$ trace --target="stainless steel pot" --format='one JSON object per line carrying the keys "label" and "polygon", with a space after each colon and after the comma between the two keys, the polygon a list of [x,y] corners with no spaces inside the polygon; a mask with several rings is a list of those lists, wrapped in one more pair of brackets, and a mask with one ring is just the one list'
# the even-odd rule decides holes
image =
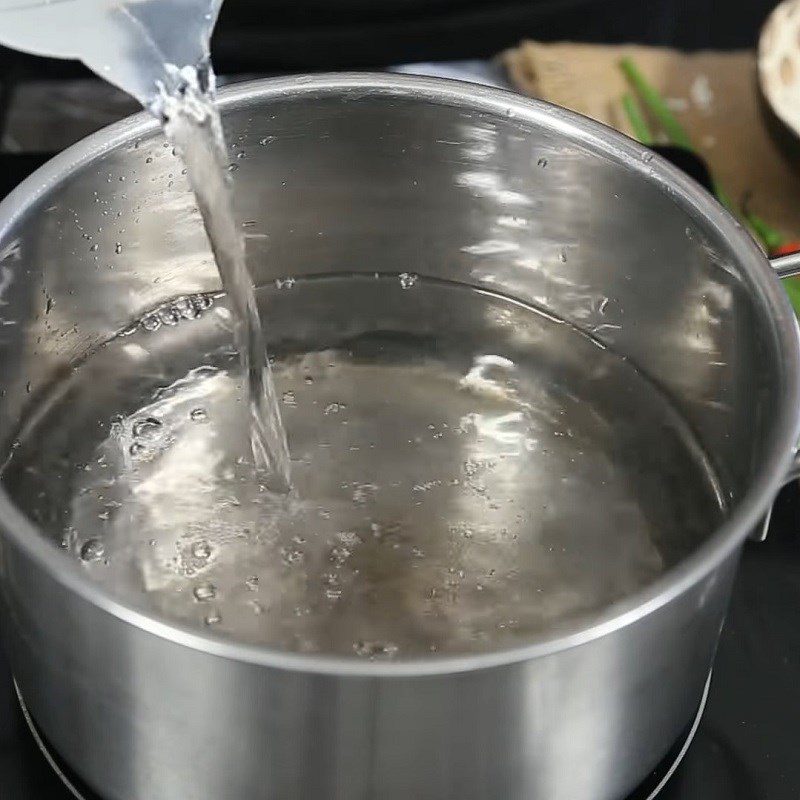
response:
{"label": "stainless steel pot", "polygon": [[[697,432],[730,499],[731,515],[694,554],[649,587],[583,624],[508,651],[379,664],[268,651],[173,627],[121,605],[94,585],[2,495],[0,569],[5,640],[21,692],[48,739],[83,778],[108,800],[233,800],[301,798],[619,800],[651,771],[694,714],[709,671],[742,543],[764,516],[791,467],[800,425],[798,341],[795,319],[769,264],[738,224],[690,180],[634,142],[574,114],[503,92],[456,83],[402,77],[337,75],[251,83],[231,89],[221,98],[230,142],[247,152],[235,177],[240,215],[270,235],[248,241],[255,279],[359,269],[417,272],[495,289],[540,304],[597,333],[662,385]],[[181,169],[149,119],[141,115],[93,136],[51,161],[0,205],[1,435],[8,438],[34,393],[78,357],[154,305],[182,292],[216,289],[217,277]],[[120,252],[95,262],[86,235],[105,252]],[[614,298],[603,310],[593,300]]]}

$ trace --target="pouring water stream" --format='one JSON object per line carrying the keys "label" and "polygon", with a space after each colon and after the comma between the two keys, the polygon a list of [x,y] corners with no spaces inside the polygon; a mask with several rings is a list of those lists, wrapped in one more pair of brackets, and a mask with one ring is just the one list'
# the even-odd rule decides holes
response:
{"label": "pouring water stream", "polygon": [[80,59],[100,76],[134,96],[161,121],[164,132],[183,159],[234,319],[233,332],[247,386],[253,457],[259,478],[273,491],[287,492],[291,486],[288,448],[276,398],[252,283],[246,265],[244,239],[236,223],[221,120],[215,104],[215,79],[209,56],[209,41],[222,0],[61,0],[57,3],[38,0],[0,0],[0,43],[37,54]]}

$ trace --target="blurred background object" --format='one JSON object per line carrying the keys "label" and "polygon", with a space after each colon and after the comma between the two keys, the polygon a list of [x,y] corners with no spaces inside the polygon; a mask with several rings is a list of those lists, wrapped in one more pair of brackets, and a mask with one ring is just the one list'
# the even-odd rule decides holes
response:
{"label": "blurred background object", "polygon": [[[800,175],[797,170],[797,153],[787,152],[784,139],[771,120],[758,87],[756,57],[752,49],[714,50],[687,53],[673,48],[626,45],[525,42],[504,54],[511,82],[519,90],[582,113],[649,144],[671,144],[693,151],[709,165],[718,199],[750,227],[763,248],[775,256],[800,238]],[[643,130],[638,130],[627,103],[639,95],[627,71],[635,70],[636,82],[646,81],[648,96],[655,94],[655,105],[640,97]],[[789,27],[792,45],[797,53],[797,78],[800,82],[800,47],[797,37],[800,15]],[[791,0],[791,6],[800,10],[800,0]],[[795,114],[800,121],[800,97]],[[800,96],[800,83],[793,90]]]}
{"label": "blurred background object", "polygon": [[[775,4],[775,0],[511,0],[263,0],[225,0],[212,46],[217,73],[230,80],[253,75],[344,69],[378,69],[399,64],[490,58],[523,40],[666,45],[688,50],[707,49],[753,48],[761,26]],[[43,59],[0,48],[0,151],[17,152],[58,150],[110,122],[139,109],[133,101],[97,80],[80,63]]]}
{"label": "blurred background object", "polygon": [[790,129],[795,136],[800,136],[800,0],[785,0],[775,8],[762,29],[758,47],[758,64],[760,85],[766,99],[777,118]]}
{"label": "blurred background object", "polygon": [[[319,0],[225,0],[212,44],[217,73],[226,77],[343,69],[378,69],[409,62],[487,59],[525,39],[614,43],[632,42],[692,49],[753,47],[761,25],[775,4],[773,0],[563,0]],[[120,93],[99,83],[80,63],[43,59],[0,48],[0,148],[8,152],[60,149],[110,121],[137,110],[137,105]],[[39,133],[31,131],[42,108],[50,109],[54,118],[39,125]]]}

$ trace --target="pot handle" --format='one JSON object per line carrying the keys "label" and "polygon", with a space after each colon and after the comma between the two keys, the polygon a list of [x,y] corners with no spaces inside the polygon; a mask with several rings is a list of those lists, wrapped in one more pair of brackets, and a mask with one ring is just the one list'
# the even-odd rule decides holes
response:
{"label": "pot handle", "polygon": [[[770,263],[779,279],[800,276],[800,252],[771,259]],[[772,509],[770,508],[763,521],[750,537],[753,541],[763,541],[767,538],[771,517]],[[800,447],[796,450],[794,459],[787,475],[785,483],[789,483],[800,478]]]}
{"label": "pot handle", "polygon": [[780,279],[796,276],[800,275],[800,250],[798,252],[783,256],[771,259],[770,262],[775,272]]}

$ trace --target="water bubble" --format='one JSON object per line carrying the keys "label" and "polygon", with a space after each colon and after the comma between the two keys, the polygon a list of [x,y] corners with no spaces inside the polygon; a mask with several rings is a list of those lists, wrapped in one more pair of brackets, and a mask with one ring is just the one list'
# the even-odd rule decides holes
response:
{"label": "water bubble", "polygon": [[338,546],[332,548],[329,555],[329,561],[338,566],[342,566],[351,555],[351,551],[346,546]]}
{"label": "water bubble", "polygon": [[207,309],[211,307],[213,303],[213,299],[208,295],[197,295],[192,298],[192,302],[196,309],[202,311]]}
{"label": "water bubble", "polygon": [[145,159],[145,163],[149,163],[148,164],[153,162],[153,158],[149,156]]}
{"label": "water bubble", "polygon": [[559,259],[562,263],[566,263],[567,261],[567,255],[566,251],[562,249],[559,254]]}
{"label": "water bubble", "polygon": [[232,173],[238,170],[239,169],[239,165],[235,163],[232,163],[228,165],[228,171]]}
{"label": "water bubble", "polygon": [[364,542],[359,535],[352,531],[341,531],[336,534],[338,540],[348,547],[352,548]]}
{"label": "water bubble", "polygon": [[481,464],[476,461],[471,459],[467,459],[462,463],[462,467],[464,474],[468,477],[473,477],[478,474],[481,468]]}
{"label": "water bubble", "polygon": [[297,406],[295,392],[291,390],[288,390],[282,393],[282,401],[285,405],[293,407]]}
{"label": "water bubble", "polygon": [[244,151],[239,151],[241,152],[237,153],[237,159],[244,159],[246,156],[246,152]]}
{"label": "water bubble", "polygon": [[304,383],[307,385],[311,385],[315,382],[312,376],[305,376],[304,379]]}
{"label": "water bubble", "polygon": [[546,168],[548,164],[548,160],[544,157],[540,157],[537,162],[537,166],[541,168]]}
{"label": "water bubble", "polygon": [[129,452],[131,456],[136,457],[142,454],[146,450],[145,445],[139,442],[133,442],[129,448]]}
{"label": "water bubble", "polygon": [[201,407],[197,407],[192,410],[189,415],[190,420],[194,422],[203,422],[207,421],[208,417],[207,413],[205,409]]}
{"label": "water bubble", "polygon": [[412,288],[416,283],[418,279],[417,274],[404,272],[399,275],[399,279],[400,283],[402,289],[406,290]]}
{"label": "water bubble", "polygon": [[281,549],[281,559],[284,565],[289,566],[302,563],[305,559],[305,555],[303,551],[296,547],[285,547]]}
{"label": "water bubble", "polygon": [[195,319],[200,315],[200,311],[197,307],[192,298],[188,297],[178,298],[173,304],[173,307],[183,319]]}
{"label": "water bubble", "polygon": [[96,242],[95,244],[92,244],[89,249],[90,252],[97,252],[99,248],[99,246]]}
{"label": "water bubble", "polygon": [[102,560],[105,552],[104,544],[98,538],[89,538],[82,546],[80,550],[80,559],[85,562],[93,562]]}
{"label": "water bubble", "polygon": [[264,612],[264,606],[259,601],[255,600],[249,600],[248,604],[252,609],[254,614],[258,616],[262,615]]}
{"label": "water bubble", "polygon": [[325,588],[324,591],[325,595],[328,600],[338,600],[342,593],[342,590],[338,576],[334,573],[326,573],[322,575],[322,583]]}
{"label": "water bubble", "polygon": [[641,160],[645,163],[650,163],[655,155],[650,151],[644,151],[641,156]]}
{"label": "water bubble", "polygon": [[171,326],[178,324],[182,317],[180,311],[174,307],[166,307],[168,308],[163,308],[158,312],[158,316],[161,322],[166,325]]}
{"label": "water bubble", "polygon": [[141,321],[141,325],[144,330],[151,332],[158,330],[161,326],[161,322],[157,315],[151,314],[144,317]]}
{"label": "water bubble", "polygon": [[199,602],[206,602],[216,598],[216,588],[212,583],[208,582],[196,586],[193,591],[194,598]]}
{"label": "water bubble", "polygon": [[353,503],[357,505],[364,505],[375,496],[379,488],[376,484],[366,483],[355,483],[352,495]]}
{"label": "water bubble", "polygon": [[432,489],[442,485],[443,481],[439,479],[436,479],[419,484],[414,484],[412,487],[412,491],[418,493],[430,491]]}
{"label": "water bubble", "polygon": [[276,136],[267,136],[259,140],[259,145],[264,146],[268,145],[270,143],[275,140]]}
{"label": "water bubble", "polygon": [[191,547],[191,553],[194,558],[206,560],[210,557],[212,551],[209,543],[205,540],[201,540],[194,543]]}
{"label": "water bubble", "polygon": [[115,254],[121,254],[123,247],[121,243],[117,242],[115,245],[115,251],[114,249]]}
{"label": "water bubble", "polygon": [[208,626],[212,626],[218,624],[222,619],[221,615],[219,610],[215,609],[207,615],[204,619],[204,623]]}
{"label": "water bubble", "polygon": [[132,433],[135,438],[153,438],[161,428],[163,422],[155,417],[150,416],[143,419],[138,420],[133,424]]}
{"label": "water bubble", "polygon": [[462,522],[455,523],[448,526],[450,533],[461,536],[464,538],[469,539],[473,538],[474,532],[472,528],[465,522],[461,521]]}
{"label": "water bubble", "polygon": [[253,575],[246,578],[245,581],[245,585],[247,589],[253,592],[259,590],[259,580],[258,576]]}
{"label": "water bubble", "polygon": [[346,405],[343,403],[335,402],[331,402],[324,408],[323,413],[325,415],[337,414],[338,413],[346,408]]}
{"label": "water bubble", "polygon": [[456,576],[460,579],[464,579],[466,574],[465,570],[463,568],[449,567],[448,572]]}
{"label": "water bubble", "polygon": [[391,658],[395,656],[399,650],[398,646],[390,642],[362,640],[358,640],[353,645],[353,650],[357,656],[371,659],[380,658]]}
{"label": "water bubble", "polygon": [[286,277],[282,278],[275,279],[275,284],[276,288],[281,289],[291,289],[295,285],[296,281],[293,277]]}

